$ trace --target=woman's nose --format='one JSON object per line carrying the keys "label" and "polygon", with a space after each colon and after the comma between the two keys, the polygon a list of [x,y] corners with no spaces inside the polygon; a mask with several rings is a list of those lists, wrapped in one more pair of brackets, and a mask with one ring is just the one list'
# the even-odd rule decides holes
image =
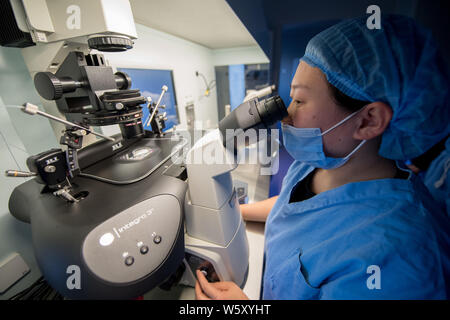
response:
{"label": "woman's nose", "polygon": [[288,115],[289,116],[287,116],[281,120],[282,123],[290,125],[293,125],[293,121],[295,110],[293,106],[292,101],[291,103],[287,109]]}

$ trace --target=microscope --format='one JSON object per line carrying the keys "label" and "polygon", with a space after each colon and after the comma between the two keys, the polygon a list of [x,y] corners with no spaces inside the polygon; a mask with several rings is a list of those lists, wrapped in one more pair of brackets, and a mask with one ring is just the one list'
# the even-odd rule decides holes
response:
{"label": "microscope", "polygon": [[[91,1],[77,0],[48,0],[44,1],[10,0],[2,14],[12,27],[8,34],[0,35],[2,45],[22,48],[22,52],[46,111],[30,103],[24,103],[21,110],[30,115],[48,117],[60,138],[61,148],[48,150],[27,159],[28,172],[8,170],[7,176],[34,177],[14,189],[9,200],[9,210],[14,217],[31,225],[34,253],[43,276],[59,293],[70,299],[127,299],[139,296],[158,286],[167,289],[176,284],[195,286],[195,270],[200,269],[210,281],[232,281],[244,287],[248,270],[248,244],[236,194],[232,184],[230,172],[236,167],[236,149],[227,148],[226,130],[238,130],[240,135],[247,130],[268,128],[286,116],[286,109],[279,96],[264,100],[252,99],[237,108],[219,124],[219,128],[205,135],[188,151],[186,159],[179,155],[188,142],[179,135],[163,131],[165,116],[159,113],[161,98],[168,89],[164,85],[157,103],[147,100],[137,89],[131,90],[131,78],[123,72],[114,73],[102,54],[90,50],[119,52],[131,49],[137,36],[129,2],[125,0]],[[185,160],[198,151],[202,153],[212,146],[227,160],[223,163],[207,164]],[[110,138],[91,128],[119,124],[121,133]],[[79,270],[78,286],[71,285],[71,270]],[[149,108],[149,118],[143,119],[143,108]],[[144,130],[143,123],[150,124],[152,131]]]}

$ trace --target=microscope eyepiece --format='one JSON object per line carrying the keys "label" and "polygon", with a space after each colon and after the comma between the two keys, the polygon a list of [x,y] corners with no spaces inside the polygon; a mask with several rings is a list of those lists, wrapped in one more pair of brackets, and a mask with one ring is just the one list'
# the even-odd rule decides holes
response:
{"label": "microscope eyepiece", "polygon": [[[256,130],[257,136],[259,140],[259,129],[269,129],[277,122],[288,116],[287,110],[283,101],[279,96],[274,96],[260,101],[256,98],[243,103],[236,108],[227,116],[220,121],[219,125],[219,129],[222,135],[224,147],[228,145],[228,140],[233,141],[231,145],[234,145],[234,152],[236,152],[240,146],[236,141],[236,138],[250,129]],[[235,132],[231,135],[227,134],[227,129],[231,129]]]}
{"label": "microscope eyepiece", "polygon": [[273,125],[287,116],[288,114],[284,103],[279,96],[274,96],[260,101],[256,98],[243,103],[236,108],[227,116],[220,121],[219,128],[224,138],[224,143],[226,143],[226,130],[231,129],[236,130],[240,129],[244,132],[249,129],[268,129]]}
{"label": "microscope eyepiece", "polygon": [[261,101],[257,103],[257,107],[262,123],[264,123],[265,128],[268,128],[279,121],[280,121],[288,115],[286,107],[280,96],[277,95]]}

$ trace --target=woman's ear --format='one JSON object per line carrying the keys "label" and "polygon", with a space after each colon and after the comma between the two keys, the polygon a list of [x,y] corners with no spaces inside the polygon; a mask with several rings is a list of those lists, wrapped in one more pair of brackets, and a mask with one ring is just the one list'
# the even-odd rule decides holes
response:
{"label": "woman's ear", "polygon": [[358,116],[357,127],[353,136],[356,140],[369,140],[379,136],[383,134],[392,118],[393,113],[391,107],[385,103],[381,102],[374,102],[367,105],[359,112]]}

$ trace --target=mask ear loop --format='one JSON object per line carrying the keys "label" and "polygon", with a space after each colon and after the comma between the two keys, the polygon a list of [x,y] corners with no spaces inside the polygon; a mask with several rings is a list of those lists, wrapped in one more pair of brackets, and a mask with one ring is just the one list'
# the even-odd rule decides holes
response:
{"label": "mask ear loop", "polygon": [[[322,136],[326,134],[340,125],[351,118],[365,108],[365,106],[360,109],[361,110],[356,111],[345,118],[330,128],[325,131],[321,134]],[[362,140],[360,144],[352,151],[346,156],[345,155],[344,159],[348,159],[349,158],[363,146],[367,140]]]}
{"label": "mask ear loop", "polygon": [[366,107],[364,106],[359,110],[354,112],[333,126],[322,133],[321,134],[322,136],[326,134],[342,124],[364,109]]}
{"label": "mask ear loop", "polygon": [[367,140],[362,140],[360,144],[351,152],[346,156],[345,155],[344,159],[348,159],[349,158],[363,146]]}

